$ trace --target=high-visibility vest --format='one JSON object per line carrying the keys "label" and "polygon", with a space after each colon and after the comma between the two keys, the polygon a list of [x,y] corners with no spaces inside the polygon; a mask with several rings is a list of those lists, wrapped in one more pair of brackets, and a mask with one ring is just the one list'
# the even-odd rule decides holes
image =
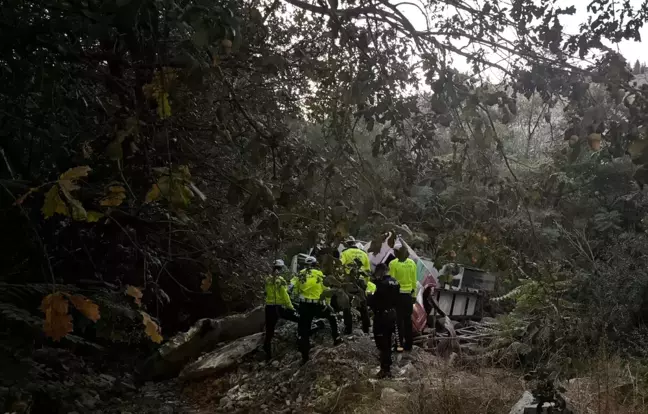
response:
{"label": "high-visibility vest", "polygon": [[298,296],[298,299],[315,300],[319,300],[321,295],[325,289],[323,283],[324,275],[320,270],[314,269],[305,269],[300,272],[300,276],[293,279],[294,283],[294,288]]}
{"label": "high-visibility vest", "polygon": [[389,265],[389,275],[393,278],[397,280],[400,285],[400,293],[410,293],[414,296],[417,282],[416,273],[417,275],[417,265],[413,260],[408,258],[404,261],[400,261],[397,259],[391,261]]}
{"label": "high-visibility vest", "polygon": [[280,305],[290,309],[294,309],[287,290],[287,283],[283,277],[279,275],[269,275],[266,279],[265,289],[266,295],[266,305]]}
{"label": "high-visibility vest", "polygon": [[354,264],[355,259],[359,259],[362,265],[360,269],[369,274],[371,270],[370,262],[367,253],[360,249],[356,248],[350,248],[343,251],[340,256],[340,259],[345,268],[348,274],[350,270],[349,267],[353,262]]}

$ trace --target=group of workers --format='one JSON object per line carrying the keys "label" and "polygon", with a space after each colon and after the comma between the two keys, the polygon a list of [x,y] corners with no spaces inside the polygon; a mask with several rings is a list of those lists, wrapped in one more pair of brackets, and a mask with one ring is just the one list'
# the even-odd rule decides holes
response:
{"label": "group of workers", "polygon": [[[372,272],[368,255],[365,251],[357,247],[354,239],[350,238],[345,241],[345,250],[341,252],[339,259],[347,274],[357,274],[358,286],[364,290],[365,295],[357,295],[362,298],[356,305],[360,312],[362,329],[365,334],[369,334],[371,323],[367,306],[373,311],[373,334],[379,353],[380,365],[379,378],[391,376],[392,350],[409,352],[412,348],[412,311],[415,298],[417,265],[409,256],[409,252],[406,246],[394,246],[395,256],[391,255],[382,263],[378,264]],[[316,257],[308,256],[304,261],[305,268],[287,282],[288,271],[282,259],[275,260],[273,273],[266,278],[266,333],[264,347],[267,359],[271,359],[271,343],[277,322],[280,318],[296,322],[298,326],[298,348],[302,356],[302,364],[309,360],[310,336],[313,331],[312,324],[314,319],[325,319],[329,322],[334,346],[342,342],[340,335],[335,310],[342,310],[345,329],[345,334],[352,334],[352,310],[347,306],[341,309],[336,304],[336,296],[322,294],[330,288],[324,285],[325,276],[319,268]],[[396,342],[392,341],[396,332]]]}

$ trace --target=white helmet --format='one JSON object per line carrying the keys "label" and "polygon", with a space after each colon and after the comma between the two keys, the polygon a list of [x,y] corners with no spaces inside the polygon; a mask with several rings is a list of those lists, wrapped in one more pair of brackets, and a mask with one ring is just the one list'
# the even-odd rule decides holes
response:
{"label": "white helmet", "polygon": [[344,244],[348,247],[355,247],[356,243],[356,241],[354,237],[353,236],[349,236],[345,239]]}
{"label": "white helmet", "polygon": [[312,256],[309,256],[305,258],[304,263],[307,265],[312,266],[318,263],[316,258]]}

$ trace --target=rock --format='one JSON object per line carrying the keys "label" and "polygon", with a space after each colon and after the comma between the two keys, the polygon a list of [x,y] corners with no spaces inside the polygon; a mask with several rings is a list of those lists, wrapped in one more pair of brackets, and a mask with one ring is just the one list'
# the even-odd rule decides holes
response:
{"label": "rock", "polygon": [[274,368],[278,368],[279,366],[279,361],[275,360],[276,361],[272,361],[271,366]]}
{"label": "rock", "polygon": [[220,399],[219,404],[221,406],[226,406],[231,403],[231,398],[227,396],[225,396]]}
{"label": "rock", "polygon": [[388,388],[382,388],[380,400],[386,405],[395,405],[401,402],[407,395],[400,393],[394,389],[386,387]]}
{"label": "rock", "polygon": [[510,410],[509,414],[525,414],[526,408],[530,407],[534,407],[533,405],[534,399],[533,395],[529,391],[525,391],[522,396],[514,406]]}
{"label": "rock", "polygon": [[264,333],[259,333],[241,338],[203,356],[196,361],[187,365],[180,373],[179,378],[182,380],[192,380],[221,373],[239,364],[242,358],[256,350],[262,344],[264,337]]}
{"label": "rock", "polygon": [[212,350],[219,342],[230,341],[257,333],[262,331],[265,323],[264,307],[258,307],[247,313],[233,315],[218,319],[202,319],[198,321],[187,332],[176,335],[163,345],[138,368],[140,380],[159,380],[171,378],[177,375],[187,363],[195,359],[203,352]]}
{"label": "rock", "polygon": [[400,374],[402,376],[411,377],[417,374],[417,370],[415,366],[410,362],[401,369]]}
{"label": "rock", "polygon": [[96,406],[98,402],[98,398],[95,397],[89,394],[84,392],[77,401],[79,404],[85,408],[92,409]]}
{"label": "rock", "polygon": [[170,405],[167,404],[160,407],[159,412],[161,414],[172,414],[175,412],[174,408]]}

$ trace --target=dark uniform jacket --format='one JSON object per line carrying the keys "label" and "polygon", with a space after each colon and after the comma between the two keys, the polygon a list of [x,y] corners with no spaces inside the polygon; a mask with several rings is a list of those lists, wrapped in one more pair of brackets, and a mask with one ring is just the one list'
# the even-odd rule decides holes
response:
{"label": "dark uniform jacket", "polygon": [[375,294],[368,296],[368,306],[371,307],[375,314],[395,309],[399,300],[400,286],[396,280],[389,276],[385,276],[384,278],[378,281],[375,281],[376,287]]}

